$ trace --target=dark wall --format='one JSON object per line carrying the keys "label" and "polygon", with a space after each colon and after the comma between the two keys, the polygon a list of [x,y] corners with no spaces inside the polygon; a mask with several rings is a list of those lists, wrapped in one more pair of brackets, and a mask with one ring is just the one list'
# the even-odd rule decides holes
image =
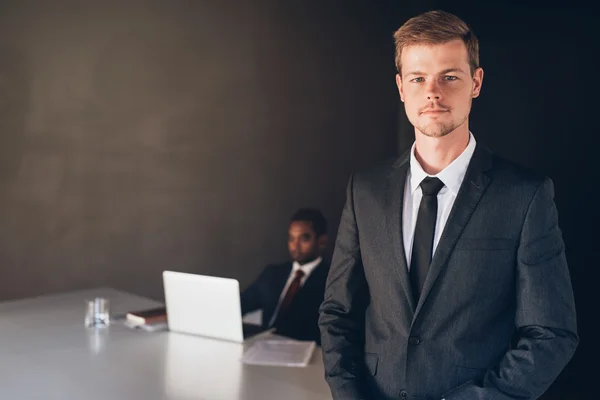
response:
{"label": "dark wall", "polygon": [[254,1],[250,2],[173,1],[169,2],[15,1],[0,2],[0,300],[95,286],[109,286],[156,298],[162,297],[161,270],[168,269],[234,277],[245,287],[267,263],[286,260],[287,225],[293,210],[304,205],[322,208],[336,232],[349,173],[365,165],[396,154],[397,104],[394,83],[392,30],[387,3],[317,1],[307,2]]}
{"label": "dark wall", "polygon": [[[497,154],[551,176],[555,185],[555,200],[559,214],[559,223],[563,233],[576,302],[581,343],[572,361],[546,395],[548,399],[590,399],[599,397],[590,389],[596,379],[592,375],[597,369],[598,355],[595,325],[597,314],[598,230],[600,226],[598,150],[600,146],[598,122],[599,65],[598,58],[600,32],[596,18],[598,12],[588,6],[584,7],[578,1],[564,2],[545,2],[544,7],[527,1],[502,2],[450,1],[438,0],[433,7],[457,14],[471,25],[480,42],[480,61],[485,73],[481,96],[474,101],[469,126],[479,142],[489,147]],[[405,151],[414,141],[413,129],[402,112],[400,121],[399,151]]]}

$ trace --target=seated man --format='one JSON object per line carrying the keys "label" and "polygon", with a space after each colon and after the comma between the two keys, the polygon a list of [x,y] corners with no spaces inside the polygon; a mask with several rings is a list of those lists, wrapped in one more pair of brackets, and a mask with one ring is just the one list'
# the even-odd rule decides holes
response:
{"label": "seated man", "polygon": [[305,208],[299,210],[292,216],[288,232],[288,245],[291,261],[281,264],[267,266],[256,280],[241,295],[242,315],[262,308],[262,327],[276,327],[276,333],[299,340],[313,340],[320,344],[320,334],[318,326],[318,310],[324,298],[324,292],[329,266],[321,257],[327,244],[327,221],[319,210]]}

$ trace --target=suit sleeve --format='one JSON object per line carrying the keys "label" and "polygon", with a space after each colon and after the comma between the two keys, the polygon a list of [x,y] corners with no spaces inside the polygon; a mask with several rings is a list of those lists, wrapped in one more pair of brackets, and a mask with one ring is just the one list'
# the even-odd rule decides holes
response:
{"label": "suit sleeve", "polygon": [[442,397],[448,400],[484,400],[535,399],[544,393],[573,356],[579,340],[577,335],[575,306],[561,232],[558,225],[557,211],[553,200],[554,194],[553,185],[551,179],[546,179],[538,188],[529,206],[521,232],[521,238],[517,254],[516,277],[516,311],[515,324],[517,331],[517,337],[514,344],[494,368],[488,369],[481,383],[467,382]]}
{"label": "suit sleeve", "polygon": [[355,215],[353,186],[355,177],[351,176],[347,189],[347,198],[342,214],[331,265],[326,284],[324,300],[320,308],[319,324],[325,369],[325,377],[330,387],[334,399],[362,399],[367,397],[362,392],[361,383],[363,367],[364,335],[364,315],[368,289],[362,265],[358,229]]}
{"label": "suit sleeve", "polygon": [[264,308],[263,299],[263,295],[264,287],[266,283],[268,271],[269,267],[266,267],[261,273],[257,279],[245,290],[241,294],[241,305],[242,315],[260,309]]}

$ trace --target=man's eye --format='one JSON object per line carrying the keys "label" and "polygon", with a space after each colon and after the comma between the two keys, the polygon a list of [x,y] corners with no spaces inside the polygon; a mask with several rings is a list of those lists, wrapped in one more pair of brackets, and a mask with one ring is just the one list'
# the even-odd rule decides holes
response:
{"label": "man's eye", "polygon": [[458,79],[456,76],[446,76],[443,78],[447,81],[454,81]]}
{"label": "man's eye", "polygon": [[419,83],[424,81],[424,78],[420,77],[418,77],[413,79],[412,78],[412,82]]}

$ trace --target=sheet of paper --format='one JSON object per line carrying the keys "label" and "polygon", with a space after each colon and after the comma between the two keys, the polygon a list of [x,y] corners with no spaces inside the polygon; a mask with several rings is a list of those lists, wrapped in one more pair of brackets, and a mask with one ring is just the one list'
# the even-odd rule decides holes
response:
{"label": "sheet of paper", "polygon": [[261,340],[253,343],[245,352],[242,358],[243,363],[255,365],[287,366],[294,367],[306,367],[310,361],[316,345],[314,341],[276,340]]}
{"label": "sheet of paper", "polygon": [[131,329],[141,330],[144,331],[149,332],[164,331],[168,330],[168,323],[166,322],[151,324],[145,325],[147,324],[138,324],[132,323],[129,321],[124,321],[123,324],[127,327]]}

